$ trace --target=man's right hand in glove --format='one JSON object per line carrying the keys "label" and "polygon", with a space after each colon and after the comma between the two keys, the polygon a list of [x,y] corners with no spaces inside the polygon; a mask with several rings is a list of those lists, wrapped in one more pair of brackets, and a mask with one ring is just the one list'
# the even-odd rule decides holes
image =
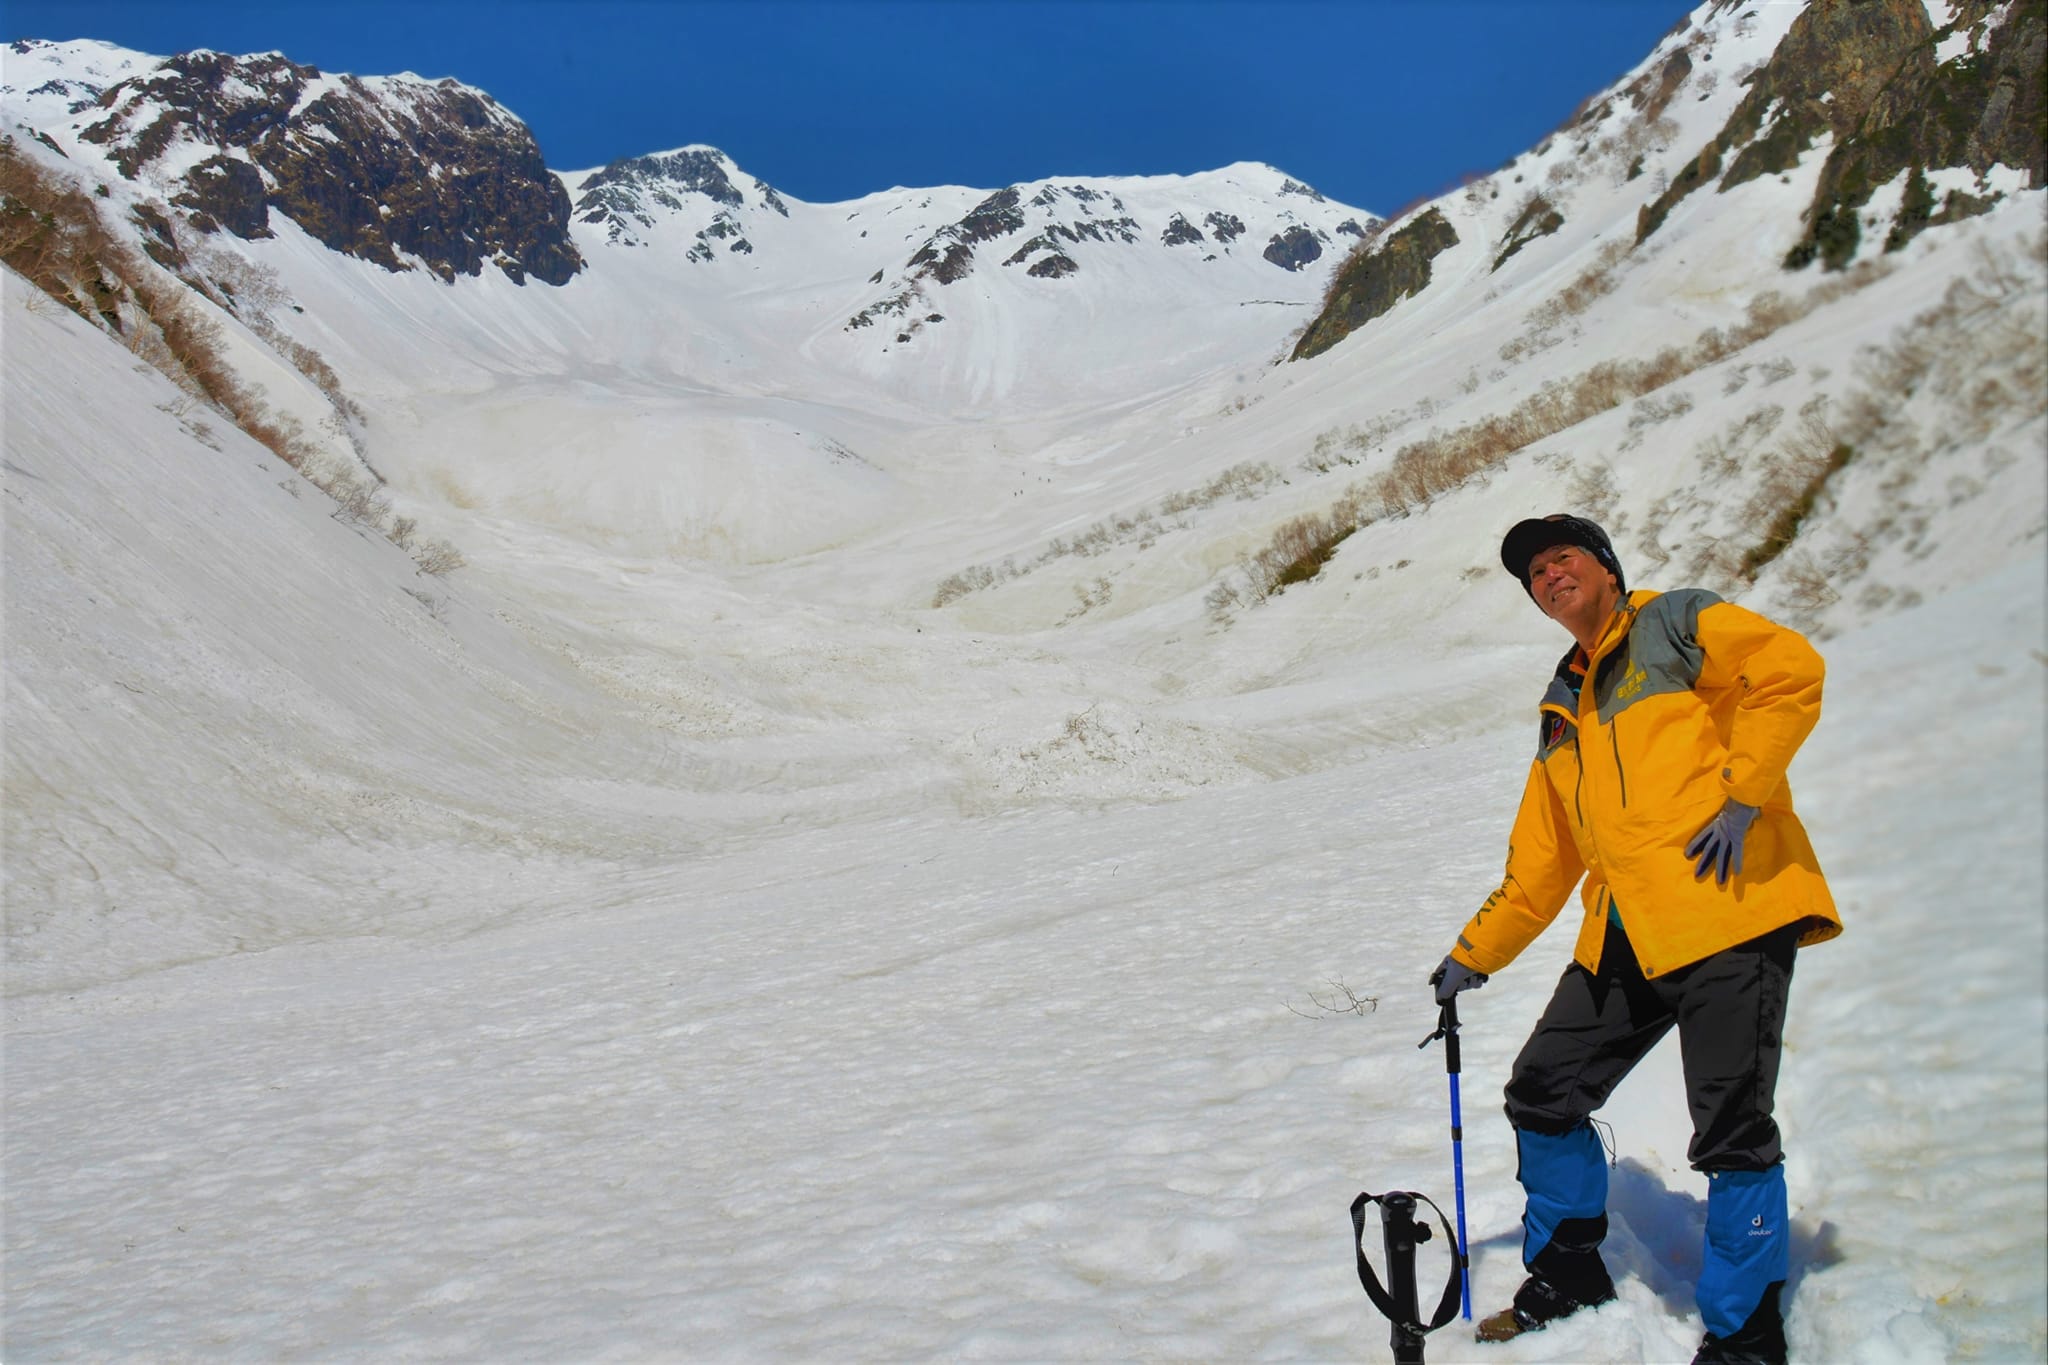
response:
{"label": "man's right hand in glove", "polygon": [[1435,988],[1437,1001],[1440,1005],[1449,1003],[1458,993],[1483,986],[1488,979],[1487,975],[1459,962],[1452,956],[1447,956],[1429,978],[1429,984]]}

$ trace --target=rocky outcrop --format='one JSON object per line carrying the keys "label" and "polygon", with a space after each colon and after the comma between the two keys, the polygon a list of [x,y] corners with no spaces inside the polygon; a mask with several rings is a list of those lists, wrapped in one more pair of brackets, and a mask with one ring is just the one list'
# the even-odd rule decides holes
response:
{"label": "rocky outcrop", "polygon": [[1906,176],[1906,192],[1885,239],[1885,249],[1897,249],[1926,227],[1979,213],[1997,198],[1953,190],[1938,204],[1926,176],[1931,171],[1964,167],[1981,175],[1996,164],[2024,169],[2033,188],[2048,182],[2042,73],[2048,54],[2048,0],[1961,0],[1950,24],[1936,31],[1921,0],[1815,0],[1793,24],[1721,131],[1655,201],[1639,212],[1637,242],[1653,234],[1682,199],[1713,181],[1722,192],[1763,176],[1784,173],[1826,138],[1832,143],[1803,221],[1805,231],[1784,264],[1796,270],[1818,259],[1831,269],[1845,266],[1862,247],[1862,211],[1878,188]]}
{"label": "rocky outcrop", "polygon": [[1363,246],[1339,268],[1332,281],[1325,306],[1303,334],[1290,358],[1298,360],[1316,356],[1429,286],[1432,259],[1459,242],[1455,231],[1441,212],[1431,207],[1385,236],[1376,246]]}
{"label": "rocky outcrop", "polygon": [[1530,196],[1510,228],[1490,270],[1495,273],[1512,257],[1531,241],[1556,233],[1564,224],[1565,220],[1562,214],[1545,195],[1538,193]]}
{"label": "rocky outcrop", "polygon": [[1622,92],[1639,113],[1644,123],[1653,123],[1663,115],[1694,68],[1688,48],[1681,47],[1654,68],[1626,87]]}
{"label": "rocky outcrop", "polygon": [[251,162],[219,154],[202,161],[185,174],[185,188],[171,195],[171,203],[191,210],[193,223],[203,232],[212,232],[223,228],[246,240],[271,237],[266,183],[261,171]]}
{"label": "rocky outcrop", "polygon": [[1228,244],[1246,232],[1245,225],[1237,215],[1213,210],[1204,219],[1217,241]]}
{"label": "rocky outcrop", "polygon": [[1301,225],[1294,225],[1272,236],[1262,254],[1264,260],[1291,272],[1298,271],[1320,259],[1323,253],[1322,241],[1315,232]]}
{"label": "rocky outcrop", "polygon": [[[270,234],[269,213],[275,210],[333,249],[400,272],[420,263],[447,281],[494,264],[515,280],[563,284],[583,266],[568,234],[570,206],[566,192],[546,168],[529,129],[487,96],[451,80],[333,78],[274,54],[247,58],[196,51],[168,59],[153,71],[109,87],[98,102],[107,113],[82,131],[128,179],[154,179],[202,230],[226,230],[248,239]],[[184,173],[159,172],[167,152],[181,145],[213,150]]]}
{"label": "rocky outcrop", "polygon": [[[703,198],[732,211],[750,208],[749,198],[731,177],[738,170],[723,153],[711,148],[693,147],[671,152],[619,160],[587,176],[577,184],[573,215],[578,222],[606,225],[608,240],[617,243],[638,243],[641,233],[654,228],[658,220],[656,210],[681,211]],[[712,227],[698,234],[699,249],[692,248],[691,259],[709,259],[714,250],[708,239],[736,235],[714,230],[722,223],[737,229],[738,220],[728,212],[715,219]],[[773,188],[757,178],[750,183],[757,204],[787,218],[788,208]]]}
{"label": "rocky outcrop", "polygon": [[1180,266],[1215,262],[1231,255],[1231,244],[1248,233],[1242,211],[1263,212],[1258,229],[1272,234],[1259,258],[1279,269],[1301,273],[1325,258],[1332,232],[1365,233],[1355,217],[1334,221],[1341,209],[1299,181],[1275,176],[1279,187],[1237,194],[1221,209],[1213,199],[1174,206],[1127,199],[1119,191],[1074,181],[1014,186],[986,195],[960,218],[929,233],[885,287],[880,272],[867,282],[880,287],[876,298],[845,322],[849,332],[896,323],[898,342],[912,340],[920,330],[914,314],[937,299],[938,291],[981,269],[1017,270],[1033,280],[1058,281],[1095,269],[1105,249],[1146,253],[1164,250]]}
{"label": "rocky outcrop", "polygon": [[965,276],[972,267],[974,244],[1019,231],[1027,224],[1020,207],[1020,193],[1014,186],[988,196],[962,219],[935,233],[907,262],[913,280],[930,277],[942,285],[952,283]]}

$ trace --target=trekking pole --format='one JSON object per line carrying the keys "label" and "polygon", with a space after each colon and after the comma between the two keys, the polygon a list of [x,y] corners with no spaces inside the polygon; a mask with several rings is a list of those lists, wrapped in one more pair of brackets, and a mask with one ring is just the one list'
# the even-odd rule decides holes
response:
{"label": "trekking pole", "polygon": [[1390,1344],[1395,1365],[1426,1365],[1415,1275],[1415,1249],[1418,1242],[1428,1237],[1427,1225],[1414,1224],[1415,1196],[1405,1192],[1391,1192],[1381,1198],[1384,1243],[1388,1267],[1387,1291],[1399,1313],[1389,1316],[1392,1326]]}
{"label": "trekking pole", "polygon": [[1462,1122],[1460,1089],[1461,1057],[1457,1011],[1454,996],[1442,1003],[1437,1029],[1418,1046],[1424,1047],[1440,1038],[1444,1040],[1450,1102],[1452,1143],[1454,1164],[1454,1189],[1457,1235],[1456,1257],[1459,1272],[1462,1316],[1468,1322],[1472,1320],[1462,1144]]}

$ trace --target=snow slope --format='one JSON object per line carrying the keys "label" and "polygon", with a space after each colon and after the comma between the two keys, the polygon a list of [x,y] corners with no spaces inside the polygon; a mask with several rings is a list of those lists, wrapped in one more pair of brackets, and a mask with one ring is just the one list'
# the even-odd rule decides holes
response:
{"label": "snow slope", "polygon": [[[1384,1358],[1386,1334],[1352,1277],[1344,1210],[1359,1187],[1449,1193],[1443,1086],[1422,979],[1497,872],[1536,690],[1562,643],[1493,559],[1502,527],[1560,505],[1599,514],[1639,587],[1703,582],[1814,629],[1831,661],[1828,713],[1794,779],[1849,932],[1801,961],[1782,1091],[1797,1222],[1792,1341],[1801,1360],[2037,1359],[2048,1347],[2048,955],[2042,950],[2045,462],[2040,190],[1845,277],[1778,269],[1825,148],[1784,176],[1686,200],[1656,237],[1624,256],[1639,204],[1716,130],[1796,9],[1705,6],[1623,83],[1690,43],[1701,56],[1660,132],[1601,122],[1439,202],[1460,235],[1426,290],[1316,360],[1274,366],[1321,286],[1248,256],[1207,263],[1083,239],[1075,276],[1047,281],[983,255],[912,341],[845,322],[901,283],[910,254],[989,197],[958,186],[821,206],[746,197],[747,252],[689,258],[719,211],[692,200],[621,241],[579,219],[588,270],[563,288],[390,272],[331,254],[280,218],[272,241],[216,244],[275,326],[328,359],[365,418],[321,433],[470,564],[436,579],[98,330],[4,278],[6,1125],[4,1348],[10,1359],[296,1355],[599,1358]],[[1582,1324],[1481,1353],[1448,1328],[1433,1359],[1636,1361],[1687,1358],[1702,1190],[1685,1168],[1675,1061],[1661,1058],[1614,1103],[1617,1303]],[[1776,329],[1355,533],[1315,579],[1255,605],[1240,593],[1246,557],[1419,442],[1763,313]],[[1517,1282],[1513,1154],[1492,1098],[1569,945],[1553,935],[1467,1007],[1467,1151],[1481,1304]],[[1856,447],[1785,555],[1749,584],[1729,567],[1783,500],[1763,496],[1814,431]],[[1285,203],[1265,167],[1108,183],[1149,235],[1191,198]],[[327,404],[244,320],[223,322],[244,375],[313,430]],[[1505,233],[1540,184],[1566,219],[1494,268]],[[113,79],[137,55],[73,44],[72,65]],[[1603,259],[1613,280],[1573,312],[1553,305]],[[1380,1007],[1322,1018],[1336,981]],[[149,191],[110,183],[117,212]]]}
{"label": "snow slope", "polygon": [[[598,780],[602,761],[659,733],[601,710],[526,716],[494,691],[518,675],[556,704],[576,694],[449,588],[447,611],[475,671],[436,675],[384,549],[310,523],[294,528],[329,577],[321,614],[349,647],[312,671],[381,694],[393,731],[356,740],[389,784],[461,783],[525,839],[457,833],[420,814],[255,844],[270,799],[241,773],[160,773],[179,745],[133,728],[172,702],[223,756],[266,746],[311,781],[334,765],[320,730],[346,699],[306,699],[285,724],[266,719],[279,688],[208,695],[251,667],[181,654],[176,623],[90,589],[50,621],[62,568],[10,533],[9,649],[71,668],[10,679],[10,790],[29,771],[62,790],[27,737],[53,733],[121,799],[130,824],[61,842],[102,864],[117,834],[179,859],[199,918],[298,928],[242,953],[130,943],[141,972],[88,985],[63,974],[98,960],[89,941],[28,938],[9,960],[6,1345],[11,1359],[332,1354],[481,1358],[1384,1358],[1385,1332],[1352,1279],[1344,1208],[1357,1187],[1449,1191],[1440,1060],[1414,1048],[1433,1017],[1422,979],[1495,867],[1528,736],[1523,721],[1164,804],[1035,809],[978,820],[911,798],[799,832],[720,840],[647,771]],[[2025,1359],[2043,1350],[2043,1112],[2043,572],[2039,557],[1834,643],[1828,712],[1795,775],[1850,933],[1801,961],[1782,1091],[1795,1202],[1794,1351],[1805,1360]],[[1661,1058],[1614,1103],[1617,1305],[1505,1349],[1437,1338],[1436,1360],[1682,1360],[1697,1333],[1687,1290],[1704,1205],[1683,1157],[1678,1081]],[[1517,1277],[1512,1145],[1490,1099],[1569,946],[1554,935],[1467,1005],[1468,1181],[1480,1303],[1506,1296]],[[57,502],[84,472],[145,437],[155,408],[120,400],[136,429],[79,430],[9,393],[10,497]],[[210,584],[208,563],[158,557],[167,585],[264,623],[281,654],[313,626],[279,620],[292,585]],[[9,281],[9,319],[120,395],[110,347],[70,318],[34,315]],[[224,441],[221,521],[285,492]],[[1318,1017],[1335,981],[1379,1003],[1370,1014]],[[1355,677],[1354,705],[1398,704],[1399,678]],[[117,660],[146,646],[163,650],[138,697]],[[139,919],[100,907],[127,938],[180,908],[157,903]],[[549,781],[573,735],[591,780]],[[609,845],[576,845],[600,805],[611,805]],[[1532,686],[1542,659],[1529,649],[1512,670]],[[171,500],[166,524],[205,524]]]}

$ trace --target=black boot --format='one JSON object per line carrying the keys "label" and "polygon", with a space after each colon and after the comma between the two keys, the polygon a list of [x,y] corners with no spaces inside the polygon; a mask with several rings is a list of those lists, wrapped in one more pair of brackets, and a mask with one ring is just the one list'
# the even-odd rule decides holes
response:
{"label": "black boot", "polygon": [[1757,1308],[1737,1332],[1726,1337],[1718,1337],[1710,1332],[1706,1334],[1692,1365],[1786,1365],[1787,1353],[1780,1302],[1781,1282],[1769,1285]]}
{"label": "black boot", "polygon": [[1476,1338],[1483,1342],[1505,1341],[1526,1332],[1537,1330],[1569,1314],[1612,1301],[1617,1295],[1597,1248],[1605,1233],[1607,1221],[1604,1215],[1595,1219],[1570,1219],[1561,1223],[1551,1242],[1527,1265],[1530,1275],[1516,1293],[1510,1307],[1485,1318],[1477,1325]]}

